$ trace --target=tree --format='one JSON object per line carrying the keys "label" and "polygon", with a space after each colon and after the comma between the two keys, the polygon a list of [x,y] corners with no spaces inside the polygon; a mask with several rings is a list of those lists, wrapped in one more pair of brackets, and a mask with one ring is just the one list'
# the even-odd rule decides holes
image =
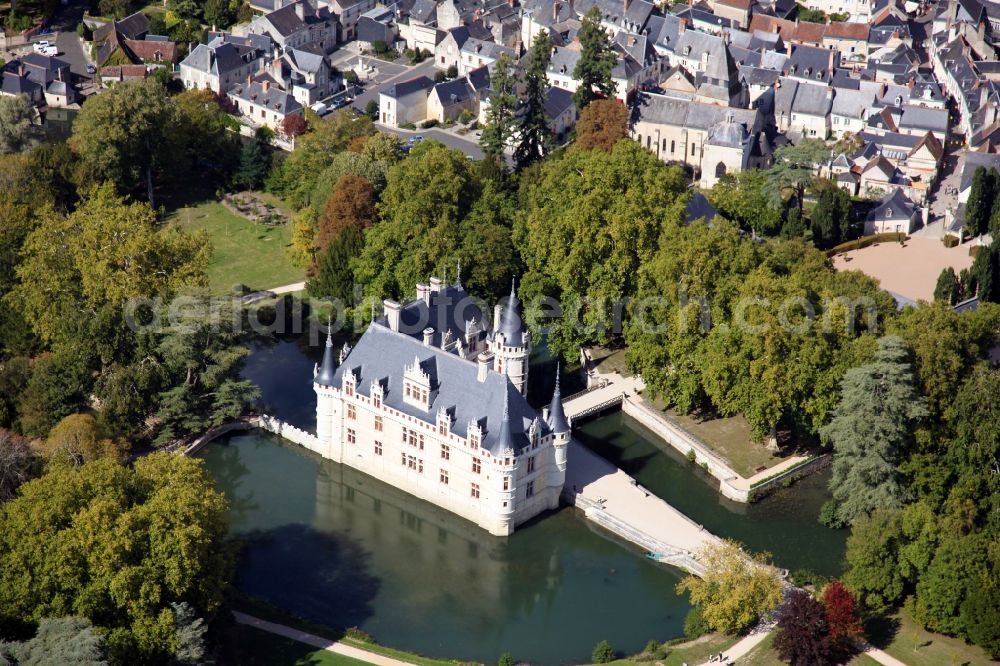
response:
{"label": "tree", "polygon": [[627,137],[628,133],[627,123],[628,110],[624,105],[610,99],[604,99],[591,102],[583,110],[577,123],[576,130],[576,144],[583,150],[600,149],[609,153],[617,142]]}
{"label": "tree", "polygon": [[805,234],[805,225],[800,211],[797,207],[793,207],[787,211],[785,222],[781,225],[780,236],[783,239],[799,239]]}
{"label": "tree", "polygon": [[957,302],[960,292],[960,286],[958,278],[953,268],[947,267],[941,271],[938,277],[934,293],[934,300],[944,302],[953,305]]}
{"label": "tree", "polygon": [[494,93],[490,96],[485,126],[480,139],[485,158],[496,164],[503,164],[503,152],[509,146],[515,131],[518,81],[514,63],[508,54],[502,53],[497,60],[490,75],[490,88]]}
{"label": "tree", "polygon": [[764,171],[757,169],[751,169],[735,173],[726,173],[708,194],[710,201],[720,214],[728,219],[738,223],[742,229],[766,236],[774,235],[781,228],[783,238],[800,238],[804,231],[798,209],[794,207],[788,211],[788,232],[782,226],[782,207],[776,206],[767,189],[767,177]]}
{"label": "tree", "polygon": [[461,244],[459,251],[462,284],[467,291],[490,302],[497,302],[509,293],[511,281],[517,274],[520,264],[518,254],[511,237],[513,221],[517,213],[517,204],[515,198],[503,190],[502,186],[488,180],[469,214],[460,223]]}
{"label": "tree", "polygon": [[42,437],[62,418],[84,407],[84,390],[88,383],[88,370],[85,359],[67,347],[62,347],[55,352],[44,354],[35,361],[31,377],[23,393],[19,398],[18,407],[21,429],[27,435]]}
{"label": "tree", "polygon": [[613,98],[616,92],[612,74],[617,58],[607,33],[601,23],[602,19],[599,8],[593,6],[583,17],[577,36],[580,44],[580,56],[573,72],[573,78],[579,83],[573,97],[577,107],[581,111],[593,100],[601,98]]}
{"label": "tree", "polygon": [[82,108],[74,123],[70,144],[79,157],[85,177],[94,183],[107,181],[119,185],[124,193],[144,190],[150,204],[154,205],[154,176],[159,170],[179,167],[172,160],[176,155],[172,141],[177,138],[168,131],[174,126],[174,109],[168,100],[166,91],[158,82],[148,79],[115,85],[104,94],[96,96]]}
{"label": "tree", "polygon": [[[308,197],[309,205],[318,210],[323,210],[337,183],[346,175],[358,176],[368,181],[377,195],[385,188],[388,169],[399,160],[373,156],[373,150],[367,145],[373,141],[369,139],[360,153],[346,151],[337,155],[329,166],[313,180],[314,186]],[[375,141],[375,149],[382,141]]]}
{"label": "tree", "polygon": [[974,171],[968,200],[966,204],[965,215],[965,233],[970,236],[976,236],[987,232],[991,213],[997,193],[997,174],[993,169],[988,171],[981,166]]}
{"label": "tree", "polygon": [[474,166],[461,151],[449,149],[437,142],[425,140],[411,150],[410,157],[389,169],[387,184],[378,206],[380,222],[366,232],[364,251],[351,263],[358,282],[365,287],[366,294],[379,299],[387,297],[400,298],[411,291],[414,285],[455,265],[455,249],[461,244],[460,224],[478,198],[482,187]]}
{"label": "tree", "polygon": [[839,188],[826,188],[821,193],[811,215],[811,224],[814,244],[821,249],[829,249],[845,240],[849,232],[851,205],[849,195],[843,190]]}
{"label": "tree", "polygon": [[315,237],[315,246],[317,254],[321,254],[334,239],[348,226],[352,226],[363,232],[376,222],[375,193],[371,184],[364,178],[349,174],[342,177],[337,183],[325,206],[323,213],[319,218],[317,231]]}
{"label": "tree", "polygon": [[900,507],[906,496],[898,466],[912,437],[912,426],[928,412],[915,379],[907,348],[900,337],[888,336],[879,340],[879,349],[873,362],[848,371],[841,384],[841,398],[830,423],[821,430],[823,438],[831,443],[834,452],[833,471],[830,486],[841,520],[850,523],[878,508]]}
{"label": "tree", "polygon": [[27,96],[22,95],[0,96],[0,154],[21,152],[37,142],[39,135],[39,128],[34,123],[36,112]]}
{"label": "tree", "polygon": [[[173,125],[167,129],[168,139],[172,145],[171,167],[164,175],[172,181],[196,182],[204,186],[209,178],[214,184],[223,185],[238,164],[240,146],[237,132],[229,131],[238,129],[239,125],[235,118],[227,112],[234,104],[224,95],[217,95],[208,90],[190,89],[170,98],[170,104],[173,110]],[[162,67],[159,71],[170,72]]]}
{"label": "tree", "polygon": [[243,143],[240,153],[239,163],[237,169],[233,175],[233,186],[238,189],[256,190],[262,186],[270,168],[270,162],[268,149],[255,139]]}
{"label": "tree", "polygon": [[116,442],[104,436],[93,416],[79,413],[64,417],[50,432],[42,448],[43,453],[50,464],[65,464],[79,466],[87,462],[105,457],[123,461],[127,446],[121,442]]}
{"label": "tree", "polygon": [[239,312],[234,312],[235,305],[228,299],[221,304],[211,303],[205,294],[189,296],[189,306],[170,318],[165,310],[162,314],[162,321],[169,321],[159,340],[157,351],[166,376],[165,383],[168,388],[159,394],[157,417],[161,428],[155,443],[166,444],[186,435],[220,425],[242,415],[259,396],[259,387],[241,377],[243,362],[249,351],[242,343],[239,325],[241,321]]}
{"label": "tree", "polygon": [[825,609],[825,616],[832,648],[840,654],[844,654],[853,647],[854,641],[862,636],[863,631],[854,596],[841,581],[835,581],[824,587],[822,595],[822,602]]}
{"label": "tree", "polygon": [[198,665],[203,664],[206,650],[205,639],[207,628],[202,618],[197,617],[195,611],[187,601],[171,603],[174,619],[174,632],[177,646],[174,652],[174,658],[176,663],[184,665]]}
{"label": "tree", "polygon": [[108,666],[103,657],[103,643],[101,635],[97,633],[89,620],[82,617],[64,617],[62,618],[41,618],[34,638],[18,643],[0,643],[0,663],[6,664],[4,657],[12,658],[16,666],[45,666],[49,664],[62,664],[68,666]]}
{"label": "tree", "polygon": [[592,653],[592,657],[591,661],[594,663],[609,663],[615,660],[615,652],[607,640],[601,640],[595,647]]}
{"label": "tree", "polygon": [[779,610],[777,620],[777,630],[774,637],[774,645],[780,658],[792,666],[823,666],[835,664],[828,635],[828,628],[823,606],[808,593],[799,589],[793,589]]}
{"label": "tree", "polygon": [[997,279],[997,271],[998,257],[995,243],[988,246],[979,246],[972,265],[969,269],[976,295],[982,302],[997,302],[1000,298],[996,292],[1000,292],[1000,283]]}
{"label": "tree", "polygon": [[814,179],[819,166],[825,164],[829,157],[829,151],[824,141],[817,139],[807,139],[796,145],[788,144],[775,149],[773,166],[765,172],[768,184],[767,189],[774,200],[780,203],[794,196],[801,213],[805,189]]}
{"label": "tree", "polygon": [[173,603],[186,602],[197,612],[208,618],[221,605],[232,561],[226,546],[226,500],[201,469],[200,460],[163,453],[143,457],[127,467],[111,459],[100,459],[78,467],[56,466],[43,476],[22,485],[20,496],[6,504],[0,515],[0,576],[6,583],[0,587],[0,621],[30,623],[70,614],[88,617],[104,635],[112,664],[159,662],[176,651],[177,643]]}
{"label": "tree", "polygon": [[34,476],[38,468],[37,457],[29,444],[29,440],[9,430],[0,429],[0,503],[10,500],[15,496],[20,485]]}
{"label": "tree", "polygon": [[310,295],[315,297],[334,299],[349,307],[354,305],[354,281],[350,261],[361,252],[364,246],[364,239],[361,229],[354,225],[347,225],[328,244],[325,248],[317,252],[318,257],[313,278],[307,282],[307,289]]}
{"label": "tree", "polygon": [[504,652],[500,657],[498,661],[498,666],[514,666],[514,661],[512,655],[508,652]]}
{"label": "tree", "polygon": [[215,29],[225,29],[232,25],[235,17],[231,7],[229,0],[205,0],[204,9],[203,11],[205,22]]}
{"label": "tree", "polygon": [[901,601],[907,581],[900,566],[900,550],[904,543],[901,511],[897,509],[880,509],[867,516],[863,515],[854,523],[847,541],[846,560],[848,566],[843,581],[866,609],[874,613],[884,613]]}
{"label": "tree", "polygon": [[518,141],[514,153],[514,158],[518,168],[522,169],[547,154],[551,143],[551,133],[545,111],[545,104],[548,85],[547,78],[547,69],[551,58],[552,44],[546,31],[541,31],[535,38],[528,55],[524,76],[524,94],[525,106],[518,129]]}
{"label": "tree", "polygon": [[286,137],[295,138],[305,133],[309,129],[304,116],[294,115],[288,115],[282,120],[280,133]]}
{"label": "tree", "polygon": [[160,230],[153,210],[145,203],[130,203],[116,194],[110,183],[89,192],[82,204],[68,217],[47,213],[24,242],[21,261],[17,268],[18,284],[7,297],[31,325],[38,336],[46,342],[67,338],[72,332],[69,321],[95,318],[102,309],[109,308],[120,317],[125,303],[131,299],[169,296],[180,287],[202,285],[205,280],[204,273],[211,247],[205,234],[189,235],[173,227]]}
{"label": "tree", "polygon": [[379,113],[379,104],[374,98],[368,101],[365,107],[365,115],[373,121],[377,121]]}
{"label": "tree", "polygon": [[690,593],[692,604],[700,607],[704,620],[713,630],[732,634],[746,631],[760,618],[778,606],[783,597],[783,585],[779,572],[769,564],[767,554],[748,555],[741,550],[738,543],[731,540],[708,543],[702,550],[700,559],[705,568],[704,577],[688,575],[677,585],[678,593],[685,590]]}
{"label": "tree", "polygon": [[305,207],[295,214],[291,222],[291,244],[288,250],[288,254],[295,265],[300,266],[309,266],[313,264],[315,259],[315,236],[318,225],[318,217],[315,210],[311,207]]}

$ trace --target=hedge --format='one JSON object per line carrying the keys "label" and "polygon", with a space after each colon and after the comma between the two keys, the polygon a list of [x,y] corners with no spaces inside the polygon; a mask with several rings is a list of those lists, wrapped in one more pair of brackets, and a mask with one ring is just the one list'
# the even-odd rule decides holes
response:
{"label": "hedge", "polygon": [[886,232],[862,237],[838,245],[827,251],[827,256],[830,257],[840,253],[863,248],[875,244],[883,242],[904,242],[909,238],[904,232]]}
{"label": "hedge", "polygon": [[956,235],[948,234],[941,240],[946,248],[951,248],[956,247],[959,243],[959,239]]}

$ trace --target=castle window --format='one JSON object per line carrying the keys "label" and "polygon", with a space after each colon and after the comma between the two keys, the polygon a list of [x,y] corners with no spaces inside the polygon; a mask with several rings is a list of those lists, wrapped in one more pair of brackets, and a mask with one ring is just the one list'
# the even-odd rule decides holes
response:
{"label": "castle window", "polygon": [[417,446],[417,441],[418,437],[416,432],[411,429],[408,433],[408,442],[410,446]]}
{"label": "castle window", "polygon": [[449,484],[449,480],[448,471],[441,468],[439,478],[440,483],[447,485]]}
{"label": "castle window", "polygon": [[424,436],[422,433],[418,435],[418,446],[420,450],[424,450]]}
{"label": "castle window", "polygon": [[408,429],[404,426],[402,429],[402,443],[407,443],[408,439]]}
{"label": "castle window", "polygon": [[478,458],[473,458],[472,463],[472,472],[477,474],[481,473],[481,460]]}
{"label": "castle window", "polygon": [[506,475],[503,479],[503,490],[507,492],[510,488],[510,477]]}
{"label": "castle window", "polygon": [[407,457],[405,453],[401,453],[401,464],[405,466]]}
{"label": "castle window", "polygon": [[345,379],[344,386],[345,395],[349,397],[354,395],[354,385],[353,380],[349,380]]}
{"label": "castle window", "polygon": [[347,429],[347,442],[350,444],[356,444],[356,434],[355,430],[351,429]]}
{"label": "castle window", "polygon": [[373,391],[372,394],[372,402],[373,406],[377,408],[381,407],[382,399],[380,393]]}
{"label": "castle window", "polygon": [[534,481],[529,481],[526,485],[526,497],[529,498],[533,496],[534,492]]}
{"label": "castle window", "polygon": [[352,404],[347,404],[347,418],[350,420],[356,420],[356,407]]}
{"label": "castle window", "polygon": [[374,451],[375,455],[379,456],[383,456],[383,447],[381,441],[374,441]]}
{"label": "castle window", "polygon": [[472,498],[479,499],[480,497],[480,488],[478,484],[472,482],[470,494]]}
{"label": "castle window", "polygon": [[450,448],[446,445],[441,445],[441,459],[446,460],[450,460]]}
{"label": "castle window", "polygon": [[379,432],[383,431],[383,416],[374,416],[374,427],[375,431]]}
{"label": "castle window", "polygon": [[444,421],[438,425],[439,434],[443,435],[447,435],[448,429],[447,425]]}
{"label": "castle window", "polygon": [[470,431],[468,437],[469,445],[476,448],[479,444],[479,437],[478,433]]}
{"label": "castle window", "polygon": [[533,456],[528,458],[527,463],[527,473],[529,474],[535,471],[535,457]]}

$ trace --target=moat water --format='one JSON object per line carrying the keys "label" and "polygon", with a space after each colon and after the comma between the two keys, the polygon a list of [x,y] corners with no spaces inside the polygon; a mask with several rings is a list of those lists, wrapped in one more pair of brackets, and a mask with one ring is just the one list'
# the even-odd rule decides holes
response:
{"label": "moat water", "polygon": [[[683,575],[673,568],[650,562],[641,552],[595,529],[576,510],[567,508],[541,517],[506,539],[494,538],[470,523],[364,475],[261,431],[221,439],[201,452],[207,470],[230,501],[230,527],[244,542],[236,583],[240,590],[308,619],[333,627],[359,626],[384,644],[433,656],[493,663],[504,650],[532,663],[557,664],[587,661],[594,645],[604,638],[622,652],[638,652],[648,640],[678,637],[690,604],[673,589]],[[617,413],[581,426],[581,439],[637,477],[646,486],[716,533],[739,539],[752,548],[772,551],[779,566],[806,566],[827,574],[838,574],[845,536],[816,525],[814,512],[826,497],[823,477],[814,477],[753,506],[731,505],[683,459],[657,447],[639,425]],[[269,411],[300,427],[314,429],[314,399],[309,378],[320,349],[293,342],[282,342],[256,350],[250,358],[244,375],[260,384]]]}

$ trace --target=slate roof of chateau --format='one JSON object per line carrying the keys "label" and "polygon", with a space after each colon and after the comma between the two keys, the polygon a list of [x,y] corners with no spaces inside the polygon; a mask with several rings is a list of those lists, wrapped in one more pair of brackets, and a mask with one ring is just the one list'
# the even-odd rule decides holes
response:
{"label": "slate roof of chateau", "polygon": [[[551,430],[505,375],[491,370],[482,382],[478,380],[478,363],[432,346],[428,346],[408,335],[391,330],[378,319],[368,329],[334,373],[334,386],[341,386],[345,372],[353,371],[357,380],[356,393],[370,397],[372,381],[381,383],[384,391],[383,403],[390,408],[428,423],[435,423],[438,410],[447,409],[453,417],[451,431],[462,437],[467,437],[469,423],[478,423],[485,433],[480,446],[496,457],[503,457],[501,434],[505,402],[509,416],[509,435],[516,453],[529,446],[527,432],[533,422],[538,419],[541,436]],[[431,382],[430,407],[426,410],[404,401],[403,379],[406,366],[413,364],[417,359],[422,370],[428,374]]]}

